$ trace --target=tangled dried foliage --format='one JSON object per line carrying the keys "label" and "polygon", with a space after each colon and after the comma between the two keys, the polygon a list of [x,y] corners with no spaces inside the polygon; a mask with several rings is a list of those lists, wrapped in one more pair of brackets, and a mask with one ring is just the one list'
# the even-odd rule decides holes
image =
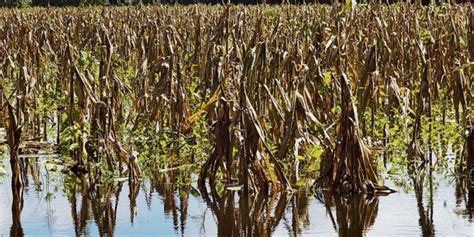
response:
{"label": "tangled dried foliage", "polygon": [[[371,5],[349,9],[341,5],[327,6],[314,5],[302,6],[170,6],[74,9],[38,9],[3,11],[0,17],[0,54],[3,89],[22,98],[16,105],[26,123],[27,135],[41,130],[40,122],[68,116],[67,123],[57,129],[59,133],[71,125],[88,134],[69,141],[79,145],[70,152],[79,165],[103,161],[112,172],[120,172],[125,164],[132,179],[141,175],[131,145],[124,142],[121,131],[124,127],[135,129],[140,128],[169,129],[180,137],[190,133],[201,119],[209,125],[211,131],[198,131],[209,136],[215,148],[199,175],[201,185],[209,178],[212,185],[220,171],[226,183],[231,184],[237,180],[245,190],[283,190],[292,187],[287,175],[301,172],[298,163],[294,158],[313,145],[321,143],[325,150],[321,173],[332,166],[330,182],[317,182],[323,186],[348,191],[367,191],[367,186],[377,186],[376,163],[362,139],[369,133],[365,114],[400,112],[413,117],[430,116],[431,105],[447,102],[454,106],[460,124],[467,125],[471,118],[473,58],[473,14],[471,5],[426,7],[398,4],[393,6]],[[46,96],[55,98],[57,112],[37,113],[38,102]]]}

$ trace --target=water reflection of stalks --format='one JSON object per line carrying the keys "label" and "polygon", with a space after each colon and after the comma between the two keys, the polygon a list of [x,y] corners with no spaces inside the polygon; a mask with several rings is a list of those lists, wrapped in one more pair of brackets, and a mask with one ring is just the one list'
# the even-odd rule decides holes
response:
{"label": "water reflection of stalks", "polygon": [[[164,209],[165,215],[171,215],[173,222],[173,227],[176,232],[181,231],[181,234],[184,234],[188,208],[189,194],[191,187],[190,183],[185,180],[190,179],[190,172],[181,172],[178,170],[172,170],[165,172],[155,172],[154,177],[150,179],[151,185],[151,189],[149,195],[149,205],[151,205],[151,195],[154,190],[163,198]],[[179,195],[176,195],[178,191]]]}
{"label": "water reflection of stalks", "polygon": [[466,139],[465,147],[466,153],[466,159],[467,171],[470,176],[474,178],[474,128],[471,128],[469,132],[469,134]]}
{"label": "water reflection of stalks", "polygon": [[246,195],[242,192],[238,192],[227,190],[220,195],[213,188],[209,193],[205,188],[199,187],[202,197],[210,208],[216,219],[218,228],[217,232],[217,236],[270,236],[274,231],[284,216],[285,210],[290,200],[286,193],[270,195],[272,196],[258,195],[250,196]]}
{"label": "water reflection of stalks", "polygon": [[12,210],[12,225],[10,231],[10,236],[14,237],[19,236],[24,236],[24,234],[21,222],[21,214],[23,207],[23,188],[18,188],[16,189],[12,189],[13,196],[12,207],[11,212]]}
{"label": "water reflection of stalks", "polygon": [[461,177],[456,180],[455,198],[457,207],[460,207],[463,202],[465,203],[465,208],[462,212],[463,216],[467,217],[469,221],[474,221],[474,182],[472,179],[465,177]]}
{"label": "water reflection of stalks", "polygon": [[[117,215],[117,210],[119,201],[119,197],[122,189],[122,183],[115,184],[111,183],[104,183],[100,185],[89,184],[84,179],[80,186],[80,192],[78,189],[77,191],[78,185],[74,185],[71,191],[71,195],[69,200],[71,204],[71,211],[73,222],[74,223],[76,236],[84,235],[88,235],[87,226],[89,220],[94,219],[101,235],[108,235],[113,236],[115,228]],[[135,185],[130,185],[134,187],[130,189],[130,204],[131,212],[136,206],[136,199],[138,192],[133,190],[138,190]],[[81,193],[81,206],[78,213],[77,206],[77,194]],[[115,196],[115,203],[112,202],[112,197]],[[133,224],[133,215],[130,220]]]}
{"label": "water reflection of stalks", "polygon": [[22,172],[23,177],[22,178],[24,182],[24,185],[27,186],[29,185],[28,172],[31,176],[34,184],[37,188],[41,188],[40,173],[40,168],[38,162],[37,163],[38,158],[36,157],[30,157],[32,158],[28,158],[22,159],[22,161],[24,169]]}
{"label": "water reflection of stalks", "polygon": [[[91,194],[91,204],[95,221],[98,227],[101,234],[107,234],[113,236],[116,222],[116,205],[114,206],[111,199],[112,195],[116,194],[118,197],[121,190],[121,186],[116,187],[113,185],[107,184],[103,184],[100,186],[92,187]],[[116,203],[118,203],[119,199],[116,199]]]}
{"label": "water reflection of stalks", "polygon": [[[309,226],[310,222],[308,209],[309,203],[309,196],[304,192],[297,192],[291,199],[292,221],[291,223],[292,233],[293,236],[298,236],[302,234],[302,230],[307,227]],[[275,209],[278,210],[278,207]]]}
{"label": "water reflection of stalks", "polygon": [[[130,222],[133,226],[135,216],[136,216],[138,212],[136,199],[137,199],[140,190],[139,188],[140,186],[139,185],[140,183],[131,179],[130,178],[129,187],[129,199],[130,205],[129,203],[130,215]],[[118,193],[117,192],[116,197],[117,203],[119,197]],[[121,184],[119,188],[121,189]]]}
{"label": "water reflection of stalks", "polygon": [[435,231],[433,219],[433,198],[432,181],[432,177],[430,173],[429,188],[430,193],[429,198],[429,203],[426,209],[423,200],[423,194],[424,170],[420,170],[417,176],[412,176],[412,178],[417,204],[419,216],[419,224],[422,232],[422,236],[426,237],[435,235]]}
{"label": "water reflection of stalks", "polygon": [[[370,227],[374,224],[378,211],[378,198],[375,196],[370,196],[363,194],[355,194],[348,196],[344,196],[333,194],[329,192],[318,193],[317,197],[326,207],[326,209],[333,223],[334,227],[338,232],[340,236],[363,236]],[[335,207],[336,215],[335,219],[331,209],[331,207]]]}
{"label": "water reflection of stalks", "polygon": [[78,191],[76,190],[76,186],[73,187],[71,191],[71,195],[69,199],[71,207],[71,212],[76,236],[84,235],[88,235],[86,225],[87,227],[87,220],[89,220],[90,207],[89,202],[90,198],[89,197],[87,185],[83,183],[81,190],[82,201],[81,202],[80,213],[77,212],[77,195]]}

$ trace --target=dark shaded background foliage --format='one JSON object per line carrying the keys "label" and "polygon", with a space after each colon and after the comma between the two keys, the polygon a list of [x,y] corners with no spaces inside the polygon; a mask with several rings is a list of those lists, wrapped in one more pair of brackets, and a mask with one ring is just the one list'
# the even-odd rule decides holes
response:
{"label": "dark shaded background foliage", "polygon": [[[0,0],[0,7],[17,7],[40,6],[80,6],[103,5],[127,5],[150,4],[194,4],[198,3],[205,4],[223,4],[227,3],[238,4],[260,4],[264,3],[269,4],[282,4],[286,3],[293,4],[318,3],[325,4],[330,4],[338,1],[341,2],[345,2],[345,0]],[[390,4],[398,2],[405,2],[405,1],[414,3],[421,2],[424,6],[433,3],[439,4],[442,3],[468,3],[474,0],[355,0],[360,3],[373,2],[387,3]]]}

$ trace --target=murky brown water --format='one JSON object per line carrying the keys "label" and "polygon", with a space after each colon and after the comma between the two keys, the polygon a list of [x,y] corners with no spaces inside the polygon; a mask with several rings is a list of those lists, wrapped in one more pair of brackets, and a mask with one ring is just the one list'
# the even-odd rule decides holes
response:
{"label": "murky brown water", "polygon": [[45,166],[46,158],[23,158],[29,160],[28,171],[29,185],[20,192],[15,194],[10,190],[10,177],[5,177],[0,182],[0,236],[19,236],[23,234],[30,236],[97,236],[101,233],[113,234],[117,236],[313,236],[449,236],[474,236],[474,182],[466,179],[434,175],[431,185],[428,177],[417,180],[407,180],[403,187],[397,186],[388,179],[387,184],[398,189],[398,193],[383,197],[354,196],[349,199],[325,194],[318,197],[310,194],[298,193],[268,197],[260,196],[242,197],[236,192],[229,191],[220,196],[214,193],[206,194],[197,189],[195,185],[178,185],[180,179],[193,177],[175,172],[159,173],[152,179],[147,179],[141,184],[129,186],[127,181],[93,186],[88,184],[78,185],[64,185],[68,182],[63,175],[46,171]]}

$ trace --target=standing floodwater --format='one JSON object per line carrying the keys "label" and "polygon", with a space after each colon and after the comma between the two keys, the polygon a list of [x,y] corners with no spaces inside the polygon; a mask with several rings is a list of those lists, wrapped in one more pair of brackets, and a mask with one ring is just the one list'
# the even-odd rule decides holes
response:
{"label": "standing floodwater", "polygon": [[37,158],[26,158],[28,166],[28,186],[21,191],[23,201],[20,209],[9,184],[10,177],[4,177],[0,184],[0,236],[23,233],[28,236],[70,236],[74,234],[96,236],[100,233],[116,233],[116,235],[141,236],[229,236],[264,236],[272,234],[274,236],[302,235],[309,236],[356,236],[364,233],[368,236],[428,236],[434,234],[438,236],[474,236],[474,188],[472,180],[434,175],[433,182],[433,190],[430,190],[428,177],[418,181],[408,180],[400,186],[388,181],[391,187],[395,187],[400,191],[389,196],[371,197],[357,195],[347,198],[326,194],[315,196],[308,193],[297,193],[267,197],[259,196],[240,197],[238,192],[228,191],[216,196],[211,193],[203,197],[195,185],[178,186],[177,180],[181,174],[175,171],[161,173],[152,180],[147,179],[135,187],[130,187],[127,181],[93,186],[72,184],[61,174],[46,171],[48,156]]}

